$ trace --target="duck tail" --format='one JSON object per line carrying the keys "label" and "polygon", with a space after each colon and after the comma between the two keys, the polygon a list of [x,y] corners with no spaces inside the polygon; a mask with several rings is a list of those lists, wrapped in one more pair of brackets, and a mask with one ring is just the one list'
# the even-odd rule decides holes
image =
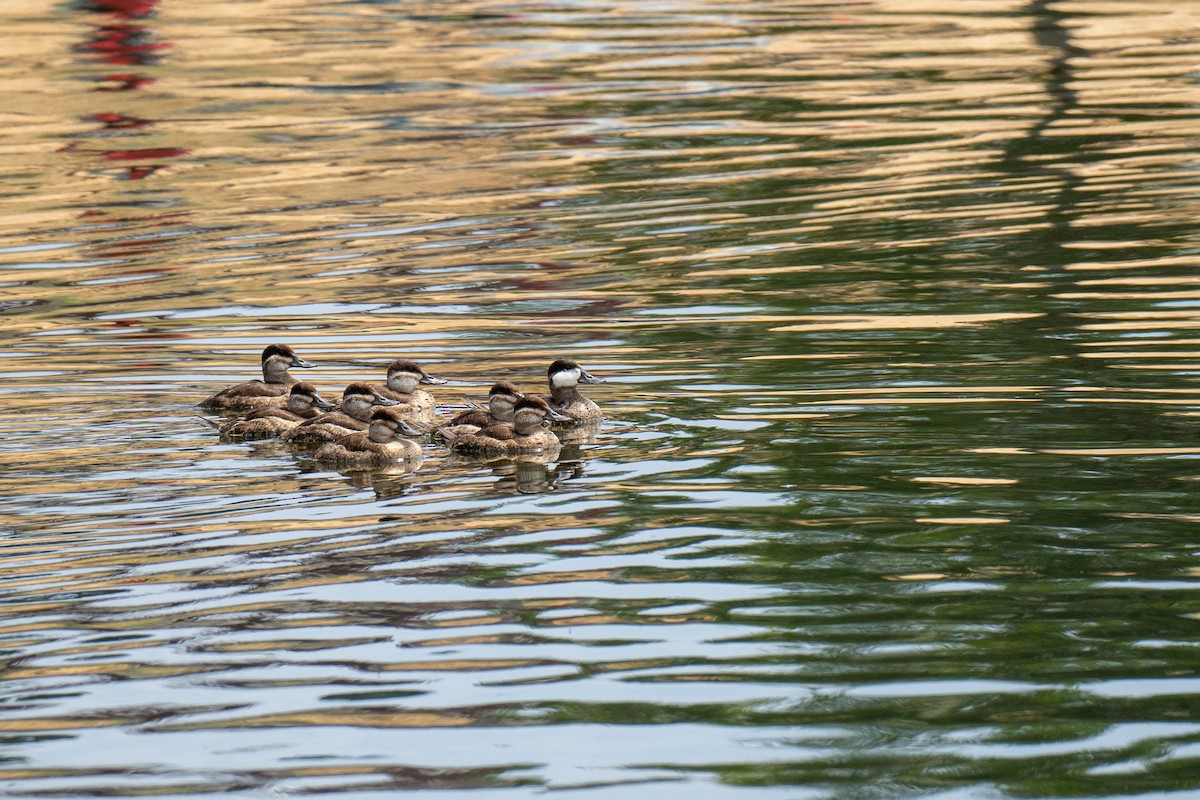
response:
{"label": "duck tail", "polygon": [[198,415],[192,415],[197,419],[202,421],[209,425],[215,429],[220,430],[221,426],[220,424],[214,421]]}

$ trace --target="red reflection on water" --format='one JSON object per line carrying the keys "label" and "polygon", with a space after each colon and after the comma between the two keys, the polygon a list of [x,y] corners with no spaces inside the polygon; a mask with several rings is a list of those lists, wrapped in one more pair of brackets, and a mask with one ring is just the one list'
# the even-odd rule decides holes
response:
{"label": "red reflection on water", "polygon": [[169,43],[148,41],[151,31],[147,26],[117,23],[98,26],[88,41],[75,46],[77,51],[90,52],[99,55],[101,60],[106,63],[125,66],[146,65],[158,63],[156,52],[170,47]]}
{"label": "red reflection on water", "polygon": [[103,154],[106,160],[132,160],[166,158],[188,154],[190,150],[183,148],[149,148],[147,149],[109,151]]}
{"label": "red reflection on water", "polygon": [[159,0],[86,0],[80,5],[87,10],[111,14],[122,19],[131,19],[149,16],[156,8]]}
{"label": "red reflection on water", "polygon": [[[105,16],[109,20],[94,27],[86,41],[75,46],[74,50],[96,56],[102,63],[124,66],[152,66],[159,62],[161,52],[171,47],[169,42],[155,40],[153,29],[148,25],[132,22],[150,17],[157,11],[159,0],[82,0],[78,7],[86,11]],[[154,120],[115,111],[105,111],[87,115],[83,119],[100,124],[102,131],[130,133],[154,125]],[[189,148],[173,147],[153,147],[102,151],[97,156],[106,161],[134,161],[168,159],[189,154]],[[97,91],[116,92],[136,91],[154,82],[154,77],[136,73],[113,73],[102,77],[104,82],[117,85],[98,86]],[[151,163],[125,167],[117,177],[123,180],[142,180],[164,169],[167,164]],[[60,152],[79,152],[73,143],[61,148]]]}

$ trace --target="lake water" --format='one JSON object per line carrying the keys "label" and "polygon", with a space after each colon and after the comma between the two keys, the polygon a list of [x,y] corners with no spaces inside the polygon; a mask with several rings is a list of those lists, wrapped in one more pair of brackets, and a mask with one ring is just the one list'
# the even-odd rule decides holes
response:
{"label": "lake water", "polygon": [[[1200,797],[1200,233],[1200,5],[1174,0],[731,2],[727,0],[262,2],[126,0],[7,3],[0,84],[0,644],[0,794],[35,797],[335,796],[502,800],[554,794],[581,800]],[[451,381],[436,396],[457,407],[502,377],[539,390],[551,359],[570,356],[608,381],[590,392],[610,417],[594,442],[568,448],[556,464],[498,465],[454,458],[432,445],[417,472],[337,473],[278,442],[222,443],[196,413],[202,397],[256,375],[260,350],[278,340],[319,365],[300,374],[330,394],[404,356]]]}

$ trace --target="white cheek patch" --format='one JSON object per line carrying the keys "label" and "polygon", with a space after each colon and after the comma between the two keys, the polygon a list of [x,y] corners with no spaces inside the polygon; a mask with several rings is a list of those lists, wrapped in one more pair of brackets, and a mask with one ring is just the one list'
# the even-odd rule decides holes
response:
{"label": "white cheek patch", "polygon": [[554,373],[551,377],[551,382],[554,387],[568,387],[577,385],[581,377],[581,370],[577,369],[565,370]]}

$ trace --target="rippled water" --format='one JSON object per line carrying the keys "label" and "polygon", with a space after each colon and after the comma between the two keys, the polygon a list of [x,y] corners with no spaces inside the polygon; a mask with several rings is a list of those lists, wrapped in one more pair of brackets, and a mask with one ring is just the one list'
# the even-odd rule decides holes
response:
{"label": "rippled water", "polygon": [[[562,789],[579,798],[1194,797],[1200,790],[1200,612],[1197,210],[1200,6],[1183,2],[717,2],[201,2],[90,0],[73,4],[7,4],[0,139],[0,650],[0,794],[49,797],[244,794],[517,798]],[[200,398],[255,374],[260,349],[283,340],[320,366],[303,374],[331,394],[405,356],[452,380],[437,396],[455,406],[501,377],[538,389],[551,359],[572,356],[609,381],[590,393],[610,415],[596,442],[568,448],[557,464],[489,465],[430,449],[417,472],[336,473],[279,443],[222,443],[196,415]]]}

